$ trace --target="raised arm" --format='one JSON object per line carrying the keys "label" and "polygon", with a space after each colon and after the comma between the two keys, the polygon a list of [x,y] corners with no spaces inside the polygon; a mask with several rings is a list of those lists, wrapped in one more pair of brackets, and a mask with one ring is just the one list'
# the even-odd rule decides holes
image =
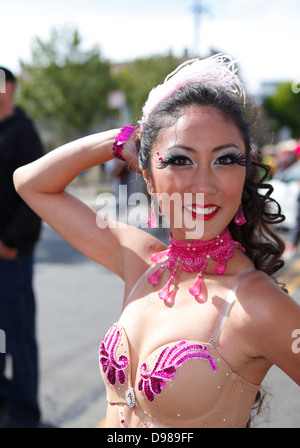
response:
{"label": "raised arm", "polygon": [[[120,130],[111,130],[86,137],[67,144],[52,151],[43,157],[16,170],[14,174],[14,181],[16,190],[29,206],[46,222],[66,240],[81,252],[114,272],[122,278],[124,277],[122,245],[122,237],[125,233],[120,229],[116,230],[110,226],[100,230],[96,222],[96,211],[86,205],[66,192],[67,185],[82,172],[96,165],[102,164],[113,158],[112,149],[114,141]],[[127,161],[134,160],[135,146],[132,140],[127,142]]]}

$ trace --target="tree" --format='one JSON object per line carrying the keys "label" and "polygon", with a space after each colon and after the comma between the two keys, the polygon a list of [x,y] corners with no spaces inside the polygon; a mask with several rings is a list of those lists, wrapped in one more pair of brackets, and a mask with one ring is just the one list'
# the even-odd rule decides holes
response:
{"label": "tree", "polygon": [[141,118],[141,111],[151,89],[164,81],[165,77],[178,66],[181,61],[170,53],[168,56],[160,55],[147,58],[139,58],[130,63],[120,65],[115,67],[115,80],[119,87],[121,89],[126,93],[127,101],[130,107],[133,122],[135,122]]}
{"label": "tree", "polygon": [[81,134],[88,132],[94,124],[100,124],[108,118],[113,112],[107,108],[107,96],[109,91],[116,88],[111,73],[111,66],[108,61],[102,60],[99,49],[95,47],[86,51],[82,47],[82,40],[77,30],[71,30],[66,28],[61,30],[52,29],[49,41],[45,42],[36,36],[32,46],[32,60],[29,64],[21,61],[22,73],[20,77],[17,93],[17,102],[36,120],[48,130],[52,130],[56,137],[56,142],[67,141]]}
{"label": "tree", "polygon": [[279,84],[277,90],[274,95],[267,98],[264,102],[263,106],[271,118],[275,119],[275,126],[276,130],[280,129],[281,127],[286,126],[290,128],[292,132],[294,138],[300,138],[300,93],[295,93],[292,88],[292,83],[287,82],[285,83]]}

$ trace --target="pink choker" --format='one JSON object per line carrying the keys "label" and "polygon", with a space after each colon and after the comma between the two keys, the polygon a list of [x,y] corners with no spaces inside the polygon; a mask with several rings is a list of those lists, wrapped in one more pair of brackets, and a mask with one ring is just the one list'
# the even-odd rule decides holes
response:
{"label": "pink choker", "polygon": [[225,229],[221,234],[214,239],[207,241],[177,241],[173,239],[172,234],[170,234],[170,244],[168,250],[153,254],[151,260],[156,264],[164,261],[160,268],[148,276],[148,282],[154,285],[159,282],[160,275],[165,268],[173,272],[167,284],[158,292],[159,299],[166,300],[170,299],[170,289],[180,265],[185,272],[199,272],[194,283],[189,289],[190,295],[197,297],[202,301],[207,300],[201,292],[202,275],[203,275],[207,266],[209,258],[218,263],[214,268],[216,274],[223,275],[226,269],[226,263],[234,254],[234,248],[237,248],[243,252],[246,252],[239,242],[234,241],[228,229]]}

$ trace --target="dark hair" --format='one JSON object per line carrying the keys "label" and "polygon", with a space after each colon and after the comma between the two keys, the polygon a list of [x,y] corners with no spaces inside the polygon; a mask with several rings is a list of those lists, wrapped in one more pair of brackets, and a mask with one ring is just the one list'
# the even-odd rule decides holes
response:
{"label": "dark hair", "polygon": [[[285,218],[281,213],[280,205],[271,196],[274,187],[265,183],[270,167],[261,163],[260,156],[253,143],[250,134],[251,122],[250,118],[246,119],[246,115],[250,114],[255,117],[255,106],[250,103],[246,108],[232,95],[219,88],[205,84],[191,83],[182,87],[158,105],[150,115],[141,133],[137,144],[139,151],[139,161],[141,169],[148,170],[148,175],[151,179],[151,150],[165,128],[172,126],[184,113],[186,109],[192,106],[207,107],[212,107],[220,111],[225,117],[236,125],[244,142],[246,150],[246,177],[242,197],[242,208],[247,222],[239,228],[232,219],[229,227],[234,239],[240,242],[245,249],[248,256],[257,268],[272,277],[285,263],[280,258],[284,250],[284,243],[272,229],[270,225],[282,222]],[[258,391],[252,410],[258,414],[266,394]],[[246,426],[251,427],[252,415]]]}
{"label": "dark hair", "polygon": [[5,67],[0,66],[0,71],[1,69],[4,73],[5,75],[5,79],[6,83],[8,81],[12,81],[14,83],[16,82],[16,78],[15,77],[11,71]]}

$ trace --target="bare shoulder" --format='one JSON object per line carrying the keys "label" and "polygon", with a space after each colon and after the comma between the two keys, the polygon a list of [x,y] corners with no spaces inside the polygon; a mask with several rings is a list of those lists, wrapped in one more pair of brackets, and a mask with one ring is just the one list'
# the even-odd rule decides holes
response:
{"label": "bare shoulder", "polygon": [[300,382],[300,356],[292,351],[293,335],[296,329],[300,328],[300,307],[295,300],[286,293],[276,281],[261,271],[255,271],[243,279],[237,291],[237,296],[240,321],[240,328],[248,345],[250,357],[257,358],[264,358],[271,364],[275,364],[285,372],[299,384]]}
{"label": "bare shoulder", "polygon": [[249,316],[255,317],[254,323],[259,324],[273,319],[282,315],[283,309],[287,313],[300,310],[300,307],[276,281],[263,272],[257,270],[247,275],[240,283],[237,296],[240,304]]}

